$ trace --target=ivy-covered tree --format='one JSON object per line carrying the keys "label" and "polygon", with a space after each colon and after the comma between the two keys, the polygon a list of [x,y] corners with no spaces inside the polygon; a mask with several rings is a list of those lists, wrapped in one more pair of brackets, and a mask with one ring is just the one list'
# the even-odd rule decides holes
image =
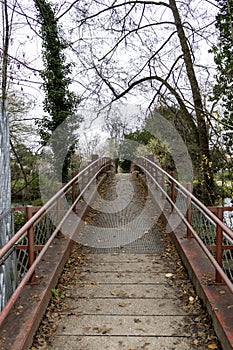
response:
{"label": "ivy-covered tree", "polygon": [[[43,81],[43,87],[45,92],[44,109],[47,114],[38,123],[43,144],[46,144],[50,139],[54,158],[54,169],[57,176],[61,173],[62,166],[62,181],[67,181],[68,177],[68,170],[75,145],[70,142],[71,136],[73,132],[78,126],[78,119],[75,113],[76,108],[80,100],[75,94],[68,89],[71,83],[71,63],[66,63],[66,59],[64,51],[67,47],[65,40],[61,38],[59,25],[55,14],[55,10],[50,2],[45,0],[35,0],[35,6],[38,14],[38,18],[41,26],[41,33],[43,52],[44,69],[41,74]],[[73,121],[66,124],[60,133],[56,132],[56,137],[51,138],[54,132],[68,117]],[[64,159],[64,149],[65,148],[66,155]]]}
{"label": "ivy-covered tree", "polygon": [[214,95],[213,99],[217,101],[221,101],[223,109],[224,136],[228,152],[231,150],[232,152],[233,140],[233,68],[233,0],[218,0],[219,12],[216,18],[216,27],[218,31],[218,41],[216,45],[214,45],[211,51],[214,53],[214,57],[217,68],[216,83],[214,87]]}

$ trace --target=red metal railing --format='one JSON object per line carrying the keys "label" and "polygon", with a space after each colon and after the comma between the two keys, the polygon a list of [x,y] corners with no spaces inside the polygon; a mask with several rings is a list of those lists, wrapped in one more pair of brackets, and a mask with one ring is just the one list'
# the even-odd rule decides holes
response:
{"label": "red metal railing", "polygon": [[[66,184],[51,198],[41,207],[32,212],[32,207],[26,207],[27,215],[29,219],[16,233],[0,250],[0,260],[7,256],[9,251],[13,249],[26,251],[28,258],[28,263],[27,270],[19,284],[2,311],[0,315],[0,326],[24,287],[28,282],[32,282],[35,278],[35,271],[42,258],[55,237],[59,234],[62,227],[72,211],[77,211],[76,206],[84,194],[95,181],[97,176],[102,172],[107,170],[113,166],[111,160],[108,158],[99,158],[86,167],[75,176],[70,182]],[[45,244],[41,245],[36,245],[34,240],[35,236],[35,232],[40,222],[50,214],[53,219],[49,219],[52,224],[53,229],[50,233],[49,237]],[[24,238],[27,237],[25,244],[20,244],[21,241],[26,239]],[[67,197],[72,198],[70,203],[67,202]],[[65,202],[65,205],[69,204],[69,207],[63,208]],[[34,252],[38,251],[37,257]]]}
{"label": "red metal railing", "polygon": [[[134,165],[143,171],[147,178],[154,183],[155,187],[161,191],[162,195],[171,205],[171,211],[175,211],[187,227],[186,238],[194,237],[214,267],[215,271],[215,279],[216,283],[224,282],[228,287],[233,294],[233,281],[230,280],[223,268],[223,257],[224,251],[229,251],[231,258],[231,264],[233,264],[233,231],[222,222],[224,208],[208,208],[193,195],[189,189],[182,185],[172,176],[151,160],[145,157],[141,157],[134,160]],[[198,225],[193,225],[193,215],[198,212],[209,222],[206,226],[211,227],[211,235],[214,235],[214,245],[206,245],[202,238],[198,232]],[[182,210],[177,203],[177,197],[179,193],[179,197],[183,197],[184,204]],[[228,244],[224,244],[224,240],[228,242]],[[203,232],[203,227],[200,228]],[[215,257],[213,254],[214,251]]]}

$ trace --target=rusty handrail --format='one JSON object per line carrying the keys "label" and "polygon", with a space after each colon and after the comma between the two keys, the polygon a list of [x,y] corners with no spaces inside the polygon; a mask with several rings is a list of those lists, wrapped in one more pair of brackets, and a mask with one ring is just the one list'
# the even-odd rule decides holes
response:
{"label": "rusty handrail", "polygon": [[[182,185],[174,178],[168,173],[163,169],[161,168],[155,163],[145,157],[141,157],[142,159],[147,161],[149,163],[155,167],[162,173],[165,175],[179,187],[182,191],[184,193],[191,198],[196,205],[201,209],[217,224],[227,233],[232,240],[233,238],[233,231],[228,227],[209,209],[199,200],[188,190]],[[139,165],[140,167],[140,164],[136,164]]]}
{"label": "rusty handrail", "polygon": [[102,171],[104,167],[108,167],[111,162],[109,158],[99,158],[87,166],[63,187],[31,217],[31,219],[24,224],[22,228],[0,249],[0,260],[11,248],[24,236],[26,232],[30,230],[33,226],[40,218],[44,216],[48,209],[51,208],[58,199],[63,196],[66,191],[71,188],[73,184],[77,182],[80,177],[88,170],[93,168],[95,172],[84,188],[80,192],[78,196],[67,212],[59,223],[50,237],[43,247],[39,254],[35,260],[30,262],[29,268],[27,272],[21,281],[12,295],[3,309],[0,315],[0,325],[1,325],[11,308],[19,296],[22,290],[32,277],[34,273],[36,268],[49,247],[51,243],[58,233],[62,225],[72,210],[75,205],[96,177]]}
{"label": "rusty handrail", "polygon": [[216,273],[216,282],[223,280],[231,292],[233,293],[233,284],[223,270],[221,266],[217,260],[212,255],[209,250],[198,235],[192,226],[190,222],[183,214],[176,205],[173,198],[171,198],[165,190],[163,185],[160,185],[151,173],[146,167],[139,163],[141,159],[145,163],[149,163],[149,167],[154,167],[158,171],[168,178],[171,182],[172,187],[174,182],[180,190],[191,200],[209,217],[215,222],[217,228],[219,228],[231,239],[233,239],[233,234],[232,230],[228,227],[209,209],[195,197],[192,193],[179,183],[179,182],[163,169],[156,164],[150,160],[144,157],[140,157],[133,162],[142,169],[153,181],[163,194],[177,213],[186,226],[188,231],[192,234],[185,237],[194,237],[203,251],[206,255],[215,269]]}
{"label": "rusty handrail", "polygon": [[92,167],[94,164],[98,163],[100,159],[104,159],[105,158],[100,158],[95,161],[86,167],[72,179],[63,187],[34,214],[32,218],[23,225],[16,233],[0,250],[0,259],[2,258],[11,247],[15,245],[15,244],[21,237],[34,223],[35,222],[55,203],[57,199],[63,195],[65,191],[69,189],[72,185],[73,183],[77,182],[78,178],[82,176],[86,171],[87,169]]}

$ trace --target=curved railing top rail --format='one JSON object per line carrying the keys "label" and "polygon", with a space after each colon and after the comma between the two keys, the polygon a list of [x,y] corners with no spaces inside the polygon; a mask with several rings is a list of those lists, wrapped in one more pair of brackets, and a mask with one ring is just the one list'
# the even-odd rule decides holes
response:
{"label": "curved railing top rail", "polygon": [[22,236],[40,217],[56,202],[59,197],[63,196],[66,191],[89,169],[90,169],[96,165],[102,165],[110,161],[110,158],[104,157],[103,158],[99,158],[90,164],[82,170],[74,177],[54,195],[34,214],[32,218],[23,225],[11,239],[11,240],[6,243],[1,249],[0,247],[0,259],[6,254],[8,250],[16,244],[16,243]]}
{"label": "curved railing top rail", "polygon": [[[140,162],[140,159],[155,167],[156,168],[162,173],[175,183],[177,187],[195,203],[203,212],[213,220],[216,224],[220,226],[227,235],[232,239],[233,239],[233,234],[232,230],[223,223],[213,212],[209,209],[199,200],[186,188],[177,180],[170,174],[167,172],[157,164],[149,159],[145,157],[139,157],[134,160],[134,161],[136,165],[138,161]],[[138,163],[139,166],[141,164],[139,163]]]}
{"label": "curved railing top rail", "polygon": [[[140,167],[143,172],[147,173],[150,178],[155,182],[157,187],[159,187],[161,191],[165,196],[186,226],[189,231],[195,239],[210,261],[214,268],[216,273],[215,279],[217,283],[224,281],[231,292],[233,293],[233,284],[221,267],[222,255],[222,251],[223,247],[221,242],[220,248],[216,245],[216,260],[213,256],[207,247],[192,226],[190,221],[179,209],[164,189],[156,180],[150,172],[152,167],[156,168],[160,172],[169,179],[170,182],[175,184],[180,191],[188,198],[190,203],[193,202],[203,212],[205,216],[210,218],[216,225],[216,228],[220,227],[222,231],[228,238],[233,239],[233,234],[232,230],[228,227],[213,213],[202,203],[189,191],[183,186],[174,178],[158,165],[152,161],[145,157],[140,157],[135,160],[134,164]],[[187,213],[191,209],[189,205],[187,207]],[[187,237],[192,237],[187,232]]]}
{"label": "curved railing top rail", "polygon": [[[102,158],[99,158],[86,167],[81,171],[69,182],[65,185],[50,199],[37,211],[29,221],[27,221],[17,233],[0,249],[0,259],[11,249],[15,246],[20,239],[24,236],[26,232],[29,232],[31,227],[36,224],[36,223],[54,204],[58,200],[72,187],[72,185],[78,182],[79,178],[83,176],[88,170],[95,169],[94,173],[91,176],[91,178],[81,191],[77,198],[75,199],[75,203],[76,203],[88,187],[89,185],[102,170],[103,168],[108,166],[111,162],[111,159],[106,157]],[[60,223],[59,222],[58,226],[44,245],[38,256],[37,256],[13,294],[12,295],[5,306],[0,315],[0,325],[1,325],[12,306],[17,299],[24,287],[27,282],[29,281],[41,259],[47,250],[55,236],[58,232]],[[73,203],[70,208],[67,213],[73,208]],[[65,214],[64,218],[67,216]],[[64,220],[62,218],[61,222]]]}

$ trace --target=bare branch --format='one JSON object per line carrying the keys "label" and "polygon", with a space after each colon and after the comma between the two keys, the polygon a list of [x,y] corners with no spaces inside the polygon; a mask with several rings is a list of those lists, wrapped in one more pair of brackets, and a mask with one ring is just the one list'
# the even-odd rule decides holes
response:
{"label": "bare branch", "polygon": [[171,34],[165,41],[158,50],[154,53],[153,54],[146,62],[142,67],[137,73],[137,74],[132,77],[129,82],[130,82],[136,78],[144,69],[154,57],[158,55],[161,50],[163,49],[173,36],[175,33],[176,35],[176,31],[172,33]]}
{"label": "bare branch", "polygon": [[124,6],[134,4],[139,4],[152,5],[156,5],[160,6],[160,5],[164,6],[168,8],[170,8],[170,5],[164,2],[149,1],[145,1],[135,0],[134,1],[130,1],[123,3],[110,6],[108,6],[104,9],[92,15],[91,15],[80,21],[82,23],[86,22],[88,20],[98,16],[110,10],[118,8]]}
{"label": "bare branch", "polygon": [[77,0],[73,2],[60,16],[57,16],[58,21],[60,19],[69,12],[72,8],[73,7],[81,0]]}
{"label": "bare branch", "polygon": [[[101,58],[98,60],[100,61],[104,59],[119,46],[119,44],[125,40],[128,36],[135,32],[138,34],[138,31],[143,30],[141,29],[152,28],[150,27],[166,24],[170,24],[174,25],[174,22],[165,21],[163,22],[155,23],[142,26],[143,27],[138,27],[136,28],[131,30],[127,33],[113,46],[111,50],[110,50]],[[163,50],[162,49],[170,39],[175,32],[170,35],[167,41],[161,46],[161,50]],[[154,56],[156,53],[153,55]],[[159,51],[156,52],[159,52],[160,50]]]}
{"label": "bare branch", "polygon": [[[178,56],[177,58],[171,67],[169,72],[167,76],[164,80],[160,86],[153,99],[149,106],[150,109],[153,104],[155,100],[155,98],[159,95],[161,91],[163,86],[165,85],[164,82],[167,82],[169,78],[173,72],[174,69],[177,63],[183,56],[183,55]],[[172,92],[170,88],[169,88],[170,92]],[[179,99],[182,100],[182,98]],[[181,107],[184,108],[184,107],[185,106]],[[168,86],[166,86],[167,87],[168,89]],[[180,105],[180,102],[179,103]]]}
{"label": "bare branch", "polygon": [[[15,57],[14,57],[9,54],[7,56],[13,60],[14,60],[28,69],[35,72],[39,72],[39,73],[42,71],[35,68],[29,66],[24,62],[23,62]],[[0,47],[0,51],[2,51],[3,53],[4,49]]]}

